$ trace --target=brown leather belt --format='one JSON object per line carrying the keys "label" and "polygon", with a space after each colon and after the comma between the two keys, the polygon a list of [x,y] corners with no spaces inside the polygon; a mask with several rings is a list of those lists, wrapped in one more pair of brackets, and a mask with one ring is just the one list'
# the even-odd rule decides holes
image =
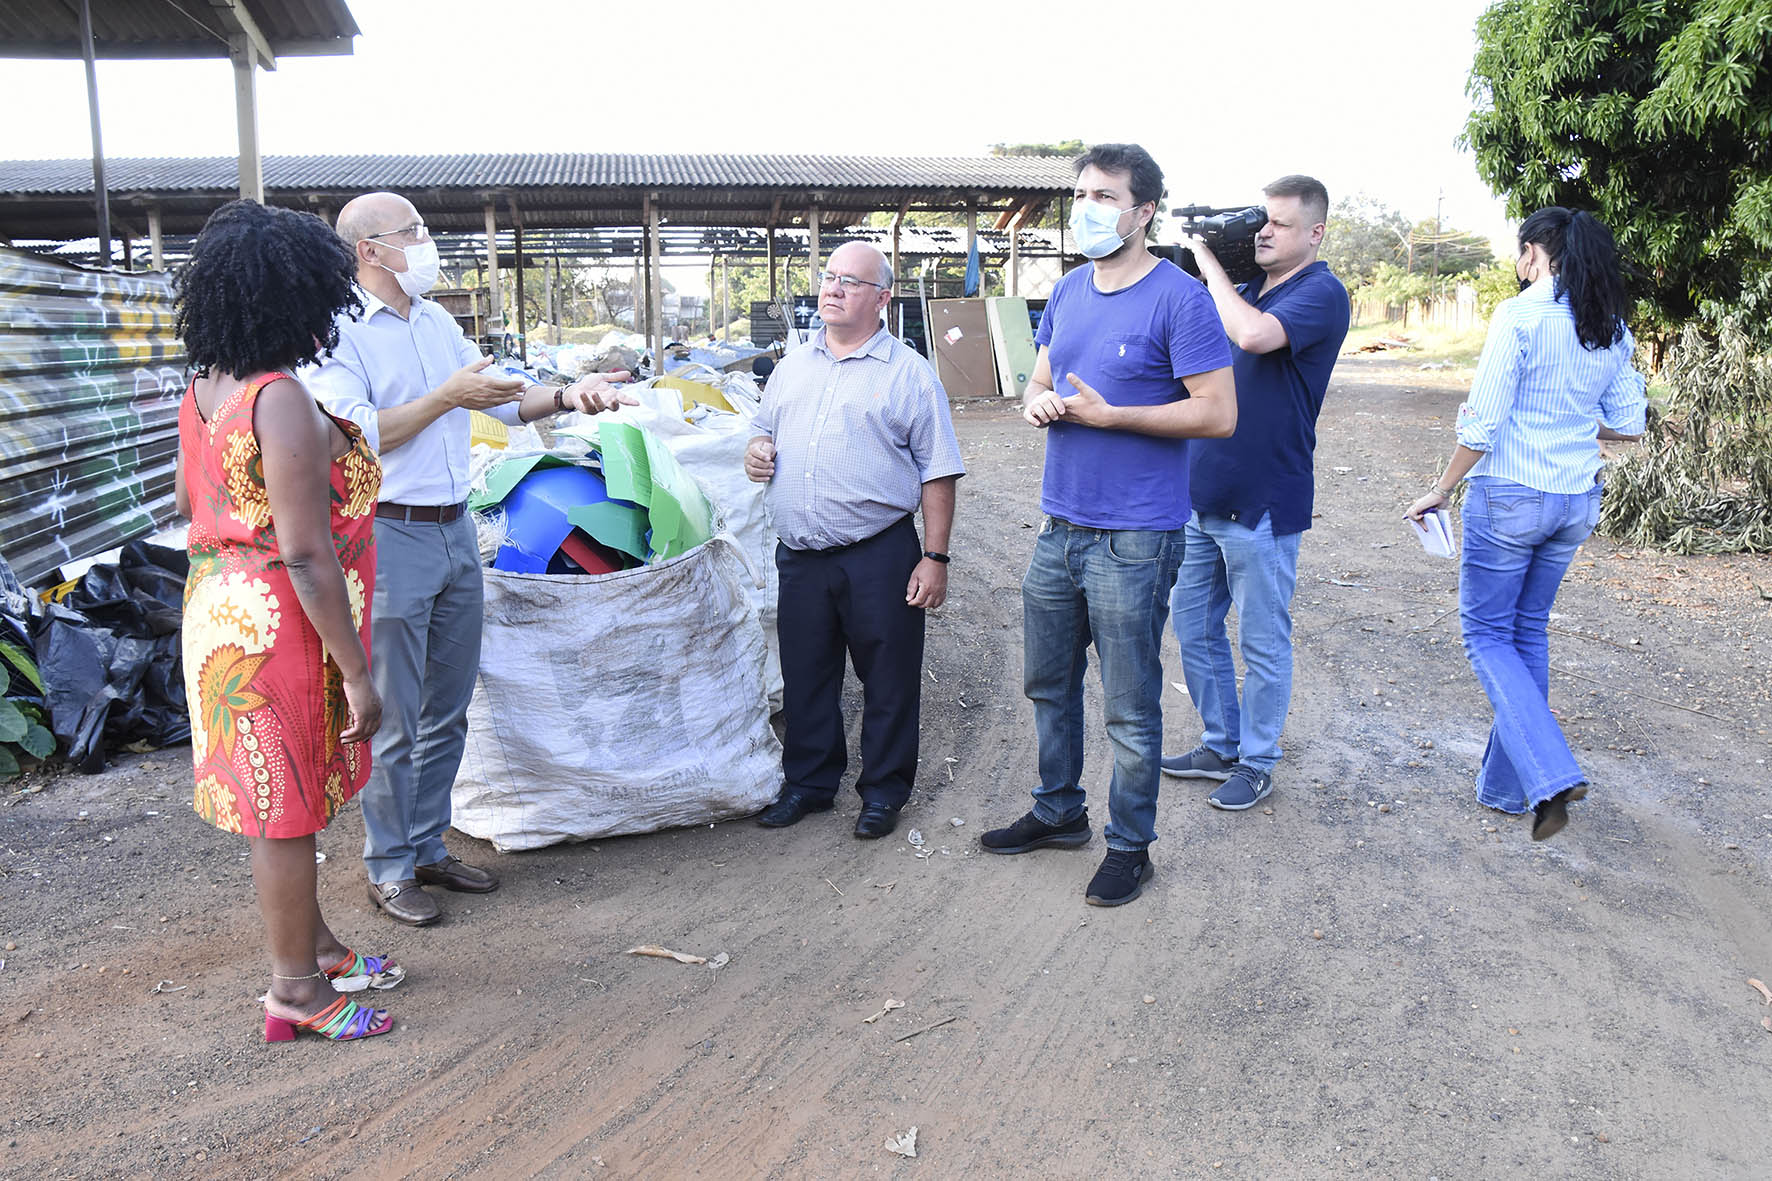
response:
{"label": "brown leather belt", "polygon": [[443,505],[405,505],[393,502],[378,502],[376,509],[376,517],[411,523],[434,523],[445,524],[453,522],[465,512],[465,504]]}

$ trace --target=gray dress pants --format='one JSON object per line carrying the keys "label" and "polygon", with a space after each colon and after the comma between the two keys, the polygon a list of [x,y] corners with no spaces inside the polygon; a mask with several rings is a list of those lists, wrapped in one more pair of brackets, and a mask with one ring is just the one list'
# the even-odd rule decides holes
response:
{"label": "gray dress pants", "polygon": [[374,757],[371,775],[360,796],[366,829],[364,859],[370,881],[379,884],[415,878],[415,866],[433,864],[447,855],[442,838],[451,821],[451,790],[465,745],[466,715],[478,669],[483,621],[483,578],[471,513],[446,524],[376,520],[377,566],[373,600],[371,674],[383,704],[382,724],[371,745]]}

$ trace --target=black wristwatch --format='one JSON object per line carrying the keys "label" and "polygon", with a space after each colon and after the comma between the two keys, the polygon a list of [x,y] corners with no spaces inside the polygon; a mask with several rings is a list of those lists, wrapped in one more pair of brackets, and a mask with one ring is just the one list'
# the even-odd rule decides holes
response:
{"label": "black wristwatch", "polygon": [[943,564],[947,564],[952,560],[948,554],[931,551],[924,551],[923,556],[928,559],[936,561]]}

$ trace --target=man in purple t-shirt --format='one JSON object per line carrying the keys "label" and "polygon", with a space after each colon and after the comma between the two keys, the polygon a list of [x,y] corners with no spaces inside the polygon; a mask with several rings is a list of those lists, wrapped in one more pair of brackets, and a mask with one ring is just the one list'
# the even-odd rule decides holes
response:
{"label": "man in purple t-shirt", "polygon": [[1064,275],[1052,292],[1036,338],[1039,354],[1023,403],[1026,422],[1048,432],[1042,495],[1043,524],[1024,583],[1024,690],[1034,703],[1040,776],[1031,811],[1008,827],[984,833],[980,845],[992,853],[1015,854],[1042,847],[1079,848],[1091,839],[1083,786],[1083,679],[1090,642],[1096,647],[1104,693],[1104,723],[1115,754],[1105,834],[1108,852],[1085,894],[1091,905],[1118,905],[1136,899],[1152,872],[1147,849],[1154,840],[1161,746],[1161,643],[1189,511],[1188,438],[1229,436],[1236,427],[1236,401],[1224,328],[1203,286],[1149,251],[1144,241],[1163,190],[1162,173],[1138,145],[1102,144],[1080,157],[1070,225],[1080,251],[1094,262]]}

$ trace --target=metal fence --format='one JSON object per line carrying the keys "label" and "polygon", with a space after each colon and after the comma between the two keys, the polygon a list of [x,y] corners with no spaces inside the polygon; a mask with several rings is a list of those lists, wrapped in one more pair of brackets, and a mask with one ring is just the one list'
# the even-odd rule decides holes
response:
{"label": "metal fence", "polygon": [[184,354],[173,332],[172,288],[166,274],[83,271],[36,255],[0,248],[0,551],[23,582],[39,584],[62,563],[95,554],[167,525],[174,516],[173,480],[177,446],[177,414],[184,386]]}
{"label": "metal fence", "polygon": [[1482,326],[1486,319],[1479,310],[1474,289],[1464,284],[1450,293],[1424,300],[1414,300],[1399,304],[1390,304],[1356,295],[1352,302],[1352,326],[1357,327],[1377,323],[1389,323],[1405,328],[1435,327],[1460,332],[1469,331]]}

